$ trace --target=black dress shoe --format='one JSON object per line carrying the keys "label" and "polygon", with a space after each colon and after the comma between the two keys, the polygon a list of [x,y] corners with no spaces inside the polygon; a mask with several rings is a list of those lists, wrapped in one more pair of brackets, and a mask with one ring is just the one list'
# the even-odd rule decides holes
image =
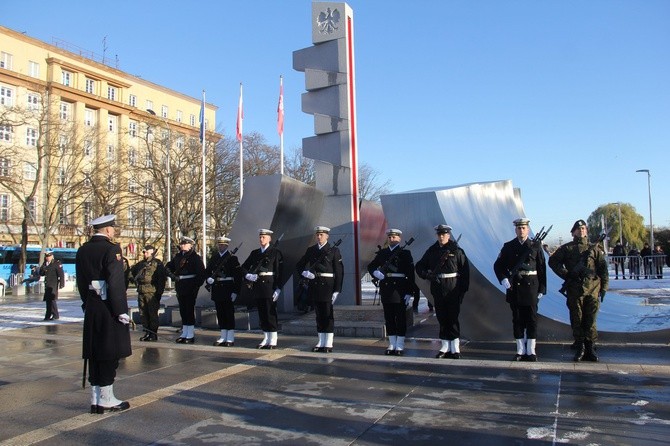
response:
{"label": "black dress shoe", "polygon": [[395,350],[393,349],[388,349],[385,351],[385,355],[393,355],[395,354]]}
{"label": "black dress shoe", "polygon": [[519,362],[524,360],[524,355],[520,354],[515,354],[514,359],[514,361]]}
{"label": "black dress shoe", "polygon": [[267,346],[263,344],[258,344],[257,347],[257,349],[263,349]]}
{"label": "black dress shoe", "polygon": [[194,344],[195,339],[194,337],[192,338],[183,338],[183,343],[188,344]]}
{"label": "black dress shoe", "polygon": [[276,345],[266,345],[262,347],[262,349],[273,350],[277,348]]}
{"label": "black dress shoe", "polygon": [[98,412],[98,405],[91,405],[90,408],[90,413],[93,414],[97,414]]}
{"label": "black dress shoe", "polygon": [[333,348],[331,347],[323,347],[322,350],[323,353],[331,353],[333,352]]}
{"label": "black dress shoe", "polygon": [[145,341],[156,342],[158,339],[157,335],[152,333],[153,334],[149,334],[149,338]]}
{"label": "black dress shoe", "polygon": [[404,352],[403,350],[395,350],[394,353],[395,356],[403,356]]}
{"label": "black dress shoe", "polygon": [[459,352],[454,352],[453,354],[452,352],[450,357],[453,359],[460,359],[461,357],[461,353]]}
{"label": "black dress shoe", "polygon": [[218,340],[213,343],[214,346],[224,346],[226,342],[224,341],[220,341]]}
{"label": "black dress shoe", "polygon": [[533,354],[529,355],[525,355],[523,361],[530,362],[537,362],[537,356]]}
{"label": "black dress shoe", "polygon": [[312,348],[312,352],[324,352],[324,347],[316,347],[316,346]]}
{"label": "black dress shoe", "polygon": [[97,413],[99,414],[103,414],[106,412],[113,412],[125,410],[130,408],[130,404],[126,401],[122,401],[121,403],[115,406],[109,407],[105,407],[98,405],[97,408]]}
{"label": "black dress shoe", "polygon": [[234,342],[230,341],[227,341],[223,343],[223,346],[226,347],[232,347],[234,346]]}
{"label": "black dress shoe", "polygon": [[151,334],[147,333],[145,335],[140,338],[139,337],[139,341],[149,341],[151,336],[149,335]]}
{"label": "black dress shoe", "polygon": [[448,353],[449,352],[445,352],[440,351],[434,356],[438,359],[445,358]]}

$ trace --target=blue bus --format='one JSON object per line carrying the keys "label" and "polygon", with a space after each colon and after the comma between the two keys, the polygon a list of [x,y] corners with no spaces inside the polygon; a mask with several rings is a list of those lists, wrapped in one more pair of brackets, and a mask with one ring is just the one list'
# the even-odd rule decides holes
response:
{"label": "blue bus", "polygon": [[[9,246],[0,246],[0,278],[4,279],[7,283],[10,283],[10,276],[14,274],[19,273],[18,266],[21,250],[20,245],[13,245]],[[77,248],[47,248],[54,253],[54,258],[60,261],[63,266],[64,273],[67,275],[75,275],[75,260]],[[35,265],[39,266],[39,259],[41,247],[33,245],[28,245],[26,249],[26,266],[24,271],[22,271],[24,279],[30,278],[31,273],[31,266]]]}

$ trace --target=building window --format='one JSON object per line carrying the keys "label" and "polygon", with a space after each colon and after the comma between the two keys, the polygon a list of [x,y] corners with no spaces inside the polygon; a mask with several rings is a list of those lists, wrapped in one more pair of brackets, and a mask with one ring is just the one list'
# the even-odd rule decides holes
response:
{"label": "building window", "polygon": [[59,151],[59,154],[61,157],[65,155],[67,151],[68,142],[68,138],[64,135],[60,135],[59,138],[59,143],[58,147]]}
{"label": "building window", "polygon": [[11,125],[7,124],[0,124],[0,141],[10,142],[10,144],[12,140],[13,128]]}
{"label": "building window", "polygon": [[94,126],[96,122],[95,117],[95,110],[94,110],[87,108],[85,110],[84,124],[90,127]]}
{"label": "building window", "polygon": [[[90,187],[91,185],[91,183],[90,172],[86,171],[84,171],[84,175],[83,184],[85,187]],[[87,223],[87,220],[85,220],[85,223]]]}
{"label": "building window", "polygon": [[161,116],[164,118],[168,118],[168,106],[164,105],[162,105],[161,110]]}
{"label": "building window", "polygon": [[30,110],[38,110],[39,108],[40,96],[36,93],[28,93],[27,98],[27,108]]}
{"label": "building window", "polygon": [[146,100],[146,109],[151,110],[153,110],[153,102],[150,100]]}
{"label": "building window", "polygon": [[64,225],[70,224],[69,223],[69,215],[67,202],[66,198],[64,198],[60,200],[59,205],[59,224]]}
{"label": "building window", "polygon": [[107,150],[107,161],[112,162],[115,160],[115,147],[112,145],[108,145]]}
{"label": "building window", "polygon": [[180,151],[184,149],[184,138],[183,136],[179,136],[176,140],[176,148]]}
{"label": "building window", "polygon": [[10,215],[9,216],[10,206],[9,195],[7,194],[0,194],[0,221],[6,222],[10,220],[9,219]]}
{"label": "building window", "polygon": [[147,227],[152,227],[154,226],[153,209],[147,209],[145,210],[144,221],[144,225]]}
{"label": "building window", "polygon": [[115,101],[117,96],[117,88],[113,86],[108,86],[108,96],[107,96],[109,100]]}
{"label": "building window", "polygon": [[82,213],[83,221],[85,225],[88,225],[90,221],[92,218],[92,206],[91,202],[84,202],[82,205]]}
{"label": "building window", "polygon": [[109,191],[113,191],[115,188],[115,180],[113,175],[109,174],[107,178],[106,185],[106,186]]}
{"label": "building window", "polygon": [[129,97],[129,105],[133,107],[136,107],[137,102],[137,98],[136,95],[130,94]]}
{"label": "building window", "polygon": [[29,61],[29,75],[32,77],[39,78],[40,72],[40,67],[39,63],[33,61]]}
{"label": "building window", "polygon": [[67,176],[66,170],[64,167],[60,167],[58,171],[57,182],[58,185],[62,185],[66,184]]}
{"label": "building window", "polygon": [[131,226],[136,226],[138,225],[137,216],[137,211],[135,207],[131,206],[128,210],[128,225]]}
{"label": "building window", "polygon": [[117,128],[118,118],[117,116],[113,115],[109,115],[108,118],[108,128],[109,132],[115,133]]}
{"label": "building window", "polygon": [[131,121],[133,120],[129,121],[129,135],[132,137],[137,137],[137,131],[138,125],[137,121]]}
{"label": "building window", "polygon": [[73,75],[70,71],[62,70],[62,84],[69,87],[72,83]]}
{"label": "building window", "polygon": [[136,164],[137,158],[136,151],[134,148],[130,148],[128,151],[128,161],[130,166],[135,166]]}
{"label": "building window", "polygon": [[181,110],[177,110],[176,117],[176,121],[180,123],[182,122],[183,116],[183,112]]}
{"label": "building window", "polygon": [[4,52],[1,52],[0,57],[0,68],[4,68],[8,70],[12,70],[12,55],[8,53]]}
{"label": "building window", "polygon": [[151,196],[153,193],[153,183],[150,181],[146,181],[145,184],[145,190],[144,192],[146,196]]}
{"label": "building window", "polygon": [[8,158],[4,157],[0,157],[0,177],[9,177],[11,173],[11,160]]}
{"label": "building window", "polygon": [[137,183],[134,179],[130,178],[128,184],[128,188],[129,192],[134,194],[137,193],[138,188]]}
{"label": "building window", "polygon": [[26,162],[24,165],[24,179],[27,180],[35,180],[37,177],[37,170],[34,164]]}
{"label": "building window", "polygon": [[93,154],[93,145],[91,140],[84,140],[83,146],[84,148],[84,155],[87,156],[92,156]]}
{"label": "building window", "polygon": [[27,128],[26,131],[26,144],[27,146],[36,147],[37,145],[37,129],[33,128]]}
{"label": "building window", "polygon": [[35,198],[33,197],[27,201],[26,205],[30,216],[34,222],[37,218],[37,203]]}
{"label": "building window", "polygon": [[0,105],[4,105],[9,107],[14,105],[14,101],[13,100],[14,94],[13,89],[4,86],[0,86]]}
{"label": "building window", "polygon": [[71,104],[61,101],[59,111],[60,119],[66,121],[70,118],[71,110]]}
{"label": "building window", "polygon": [[194,114],[190,114],[190,117],[189,122],[191,126],[195,126],[195,116]]}
{"label": "building window", "polygon": [[88,78],[86,78],[85,85],[85,89],[86,93],[93,94],[95,94],[95,80]]}
{"label": "building window", "polygon": [[148,152],[145,159],[145,167],[148,168],[152,168],[153,166],[153,161],[150,154]]}

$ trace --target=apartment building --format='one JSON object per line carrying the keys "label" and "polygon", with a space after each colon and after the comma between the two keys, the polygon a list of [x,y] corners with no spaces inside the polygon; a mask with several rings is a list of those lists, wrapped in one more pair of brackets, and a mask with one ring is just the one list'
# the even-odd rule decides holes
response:
{"label": "apartment building", "polygon": [[[186,185],[201,175],[200,162],[194,162],[202,153],[200,135],[201,98],[191,97],[129,74],[95,60],[92,55],[73,52],[0,26],[0,244],[20,243],[22,232],[28,234],[29,243],[50,246],[79,247],[87,238],[87,222],[101,213],[116,213],[121,230],[118,240],[128,256],[135,256],[142,243],[165,243],[168,179],[174,192],[184,182],[169,172],[187,172]],[[207,145],[214,144],[222,137],[214,132],[217,107],[207,103],[204,108],[204,122]]]}

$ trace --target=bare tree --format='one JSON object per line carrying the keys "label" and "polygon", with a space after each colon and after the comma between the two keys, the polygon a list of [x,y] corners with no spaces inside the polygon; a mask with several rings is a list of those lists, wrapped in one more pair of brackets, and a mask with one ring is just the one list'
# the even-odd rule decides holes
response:
{"label": "bare tree", "polygon": [[370,165],[364,163],[359,166],[359,170],[358,174],[359,178],[359,191],[360,199],[365,200],[379,202],[381,195],[389,194],[392,190],[392,184],[390,180],[387,180],[381,183],[380,173]]}
{"label": "bare tree", "polygon": [[82,169],[85,162],[82,152],[82,146],[85,135],[77,130],[73,122],[71,105],[65,102],[52,100],[47,89],[39,91],[28,91],[29,102],[26,106],[3,107],[0,117],[0,124],[7,136],[0,148],[0,159],[6,167],[4,174],[0,174],[0,185],[13,196],[16,205],[22,209],[20,240],[22,250],[19,265],[20,272],[25,266],[25,253],[31,231],[35,234],[43,249],[49,245],[54,233],[76,233],[73,217],[84,194]]}

